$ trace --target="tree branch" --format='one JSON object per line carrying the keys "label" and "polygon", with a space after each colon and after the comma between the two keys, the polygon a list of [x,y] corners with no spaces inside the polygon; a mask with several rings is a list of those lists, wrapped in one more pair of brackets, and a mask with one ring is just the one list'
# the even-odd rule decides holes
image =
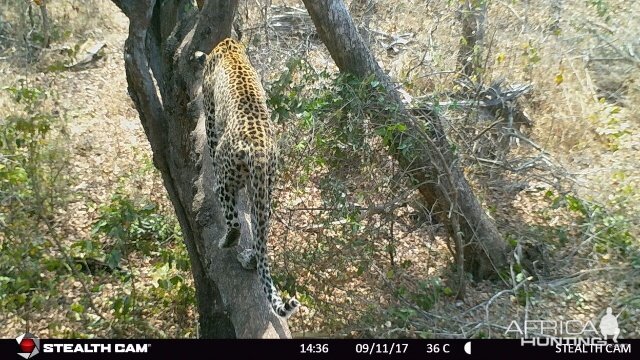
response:
{"label": "tree branch", "polygon": [[149,70],[149,64],[145,47],[147,33],[156,0],[133,1],[135,6],[129,6],[130,1],[121,1],[123,7],[129,10],[128,16],[132,16],[137,21],[130,21],[129,35],[125,43],[125,66],[129,89],[129,93],[133,100],[140,115],[141,121],[151,145],[154,156],[154,164],[162,171],[167,171],[165,151],[166,139],[163,131],[165,121],[162,103]]}
{"label": "tree branch", "polygon": [[200,13],[200,19],[196,25],[193,40],[188,48],[187,54],[191,55],[197,51],[201,51],[208,54],[220,41],[228,37],[231,33],[233,21],[234,17],[226,14],[235,14],[238,6],[238,0],[207,0],[203,8]]}

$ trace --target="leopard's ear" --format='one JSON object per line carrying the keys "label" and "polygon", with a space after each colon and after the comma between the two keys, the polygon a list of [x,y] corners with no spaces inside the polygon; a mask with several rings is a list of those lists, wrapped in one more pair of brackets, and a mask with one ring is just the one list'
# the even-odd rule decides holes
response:
{"label": "leopard's ear", "polygon": [[204,67],[204,66],[206,62],[207,55],[203,52],[199,51],[196,51],[194,54],[193,59],[200,67]]}

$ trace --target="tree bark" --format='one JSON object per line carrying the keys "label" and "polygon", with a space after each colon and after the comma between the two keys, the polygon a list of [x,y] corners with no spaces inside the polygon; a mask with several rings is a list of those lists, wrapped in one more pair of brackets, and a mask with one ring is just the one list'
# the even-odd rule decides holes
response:
{"label": "tree bark", "polygon": [[461,45],[458,53],[457,60],[460,71],[469,78],[480,71],[481,52],[479,48],[484,40],[485,30],[485,22],[487,10],[487,0],[465,0],[459,7],[458,14],[462,27],[462,32]]}
{"label": "tree bark", "polygon": [[[383,116],[374,116],[370,120],[379,126],[400,123],[404,124],[407,130],[392,140],[390,151],[414,182],[427,203],[435,210],[437,219],[445,224],[449,234],[454,241],[461,286],[463,293],[463,273],[462,264],[479,279],[495,274],[495,270],[506,264],[506,245],[492,220],[486,215],[467,182],[437,117],[434,111],[417,118],[404,106],[394,84],[378,64],[362,39],[342,0],[327,0],[323,1],[303,0],[322,41],[341,72],[349,73],[363,79],[372,74],[385,88],[389,105]],[[418,146],[409,155],[397,150],[408,137],[413,137]],[[427,132],[424,124],[425,120],[429,120]]]}
{"label": "tree bark", "polygon": [[43,0],[38,4],[40,9],[42,20],[43,41],[42,46],[44,48],[50,48],[50,20],[48,15],[47,2],[46,0]]}
{"label": "tree bark", "polygon": [[[208,0],[199,12],[191,3],[178,0],[112,0],[130,20],[128,38],[125,44],[125,65],[129,93],[134,103],[152,149],[154,164],[159,170],[181,226],[185,243],[189,253],[196,291],[201,338],[286,338],[291,336],[286,322],[272,313],[264,296],[256,273],[244,270],[237,261],[235,252],[219,250],[216,241],[224,236],[226,229],[219,210],[220,206],[212,188],[212,161],[207,150],[201,104],[201,66],[192,56],[197,51],[209,53],[218,42],[230,35],[233,18],[238,4],[232,0]],[[243,217],[241,246],[251,237],[246,217]]]}

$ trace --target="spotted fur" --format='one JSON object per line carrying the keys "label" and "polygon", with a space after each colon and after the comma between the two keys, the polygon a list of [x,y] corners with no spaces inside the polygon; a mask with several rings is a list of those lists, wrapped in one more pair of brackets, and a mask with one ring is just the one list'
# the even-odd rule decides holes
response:
{"label": "spotted fur", "polygon": [[274,312],[279,316],[287,317],[296,312],[300,304],[294,297],[283,303],[272,281],[267,255],[267,240],[269,229],[271,199],[275,178],[277,148],[274,125],[272,124],[266,102],[266,96],[257,73],[252,66],[242,44],[229,38],[219,43],[206,58],[203,81],[203,96],[208,144],[214,165],[214,188],[223,207],[227,230],[226,236],[219,241],[220,248],[228,248],[236,245],[240,237],[240,224],[238,219],[237,204],[239,191],[246,186],[251,204],[252,233],[253,237],[252,256],[241,261],[245,267],[254,260],[264,292]]}

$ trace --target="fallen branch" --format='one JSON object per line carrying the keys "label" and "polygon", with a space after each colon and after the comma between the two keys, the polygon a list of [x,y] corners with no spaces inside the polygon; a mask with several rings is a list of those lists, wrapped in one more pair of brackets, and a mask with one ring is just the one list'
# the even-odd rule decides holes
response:
{"label": "fallen branch", "polygon": [[98,42],[88,49],[83,57],[79,60],[64,67],[70,70],[81,70],[86,68],[90,64],[98,60],[103,57],[103,53],[101,50],[107,47],[107,44],[104,42]]}

